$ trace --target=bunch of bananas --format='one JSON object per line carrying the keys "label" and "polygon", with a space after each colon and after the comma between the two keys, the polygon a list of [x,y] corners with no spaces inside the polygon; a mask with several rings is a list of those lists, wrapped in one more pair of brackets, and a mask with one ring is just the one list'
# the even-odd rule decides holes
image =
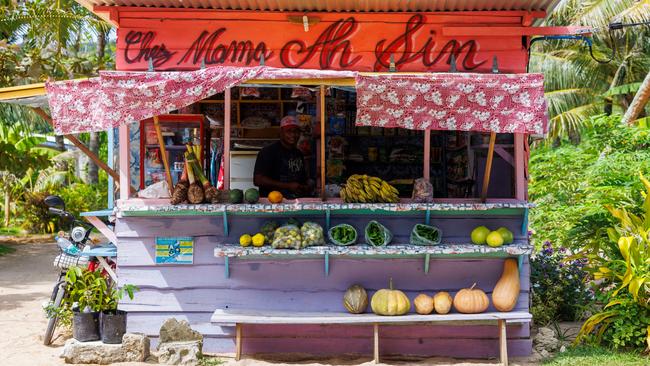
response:
{"label": "bunch of bananas", "polygon": [[340,192],[340,196],[345,202],[378,203],[394,203],[399,202],[398,192],[396,188],[379,178],[365,175],[353,175],[348,178],[346,183]]}

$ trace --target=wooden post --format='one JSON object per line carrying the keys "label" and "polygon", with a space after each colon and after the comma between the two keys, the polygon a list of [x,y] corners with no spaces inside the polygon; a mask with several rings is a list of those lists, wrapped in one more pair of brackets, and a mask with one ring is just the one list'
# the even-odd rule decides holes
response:
{"label": "wooden post", "polygon": [[500,359],[500,361],[503,366],[508,366],[507,342],[506,327],[506,321],[502,319],[498,320],[499,336]]}
{"label": "wooden post", "polygon": [[430,154],[431,146],[431,130],[428,129],[424,131],[424,148],[423,165],[424,163],[423,170],[423,176],[426,181],[430,183],[430,158],[431,152]]}
{"label": "wooden post", "polygon": [[242,326],[239,322],[236,325],[236,351],[235,360],[238,361],[241,359],[242,343]]}
{"label": "wooden post", "polygon": [[223,168],[224,190],[228,190],[230,187],[230,166],[231,122],[231,88],[226,88],[224,91],[224,126],[223,138],[224,150],[223,162],[224,160]]}
{"label": "wooden post", "polygon": [[161,156],[163,161],[163,165],[165,170],[165,174],[168,185],[170,196],[173,191],[173,181],[170,170],[168,157],[164,139],[160,127],[159,120],[158,116],[154,116],[153,119],[154,123],[154,127],[157,137],[159,145],[160,151]]}
{"label": "wooden post", "polygon": [[514,161],[515,183],[515,198],[520,201],[526,201],[526,189],[525,166],[525,153],[524,149],[525,139],[525,135],[521,133],[514,133]]}
{"label": "wooden post", "polygon": [[325,144],[326,146],[325,125],[325,115],[326,110],[325,97],[326,91],[324,85],[320,85],[320,90],[319,96],[320,106],[320,170],[321,195],[321,199],[324,201],[327,199],[325,186],[326,184],[326,171],[325,167],[326,157],[325,158],[326,153]]}
{"label": "wooden post", "polygon": [[481,197],[481,202],[486,202],[491,171],[493,158],[494,154],[494,149],[496,138],[496,132],[491,132],[487,159],[484,174]]}
{"label": "wooden post", "polygon": [[373,355],[374,363],[377,364],[380,362],[379,357],[379,327],[378,323],[374,323],[373,326],[374,341],[373,350]]}
{"label": "wooden post", "polygon": [[120,197],[121,200],[128,200],[130,195],[130,150],[129,129],[128,125],[120,125],[118,134],[119,152],[119,175]]}

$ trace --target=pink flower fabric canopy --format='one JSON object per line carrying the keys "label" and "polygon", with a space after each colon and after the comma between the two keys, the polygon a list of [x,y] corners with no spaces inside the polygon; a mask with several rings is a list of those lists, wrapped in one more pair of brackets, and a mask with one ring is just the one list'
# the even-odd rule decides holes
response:
{"label": "pink flower fabric canopy", "polygon": [[543,85],[543,74],[487,74],[445,73],[447,74],[356,76],[357,100],[356,126],[399,127],[414,130],[455,130],[506,133],[518,133],[545,134],[547,130],[547,109]]}
{"label": "pink flower fabric canopy", "polygon": [[101,72],[98,78],[45,83],[56,134],[66,134],[105,130],[171,112],[253,79],[263,80],[356,78],[357,98],[357,126],[398,127],[413,129],[468,130],[507,133],[517,132],[543,134],[547,131],[546,105],[543,92],[543,76],[539,74],[506,75],[486,74],[366,75],[351,71],[339,71],[271,68],[263,66],[243,67],[218,66],[194,71],[178,72]]}

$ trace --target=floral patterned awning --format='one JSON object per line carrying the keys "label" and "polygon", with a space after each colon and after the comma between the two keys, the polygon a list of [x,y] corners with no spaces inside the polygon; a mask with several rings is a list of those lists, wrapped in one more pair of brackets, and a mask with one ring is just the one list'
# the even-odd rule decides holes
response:
{"label": "floral patterned awning", "polygon": [[64,134],[106,130],[120,125],[137,122],[154,116],[168,113],[223,91],[227,88],[243,83],[252,79],[354,78],[356,72],[290,69],[281,69],[261,66],[245,68],[241,67],[220,66],[186,72],[100,72],[100,77],[88,79],[46,83],[51,113],[56,133]]}
{"label": "floral patterned awning", "polygon": [[56,134],[65,134],[105,130],[170,112],[186,106],[252,79],[275,79],[356,78],[357,96],[357,126],[398,127],[413,129],[434,129],[532,133],[544,134],[547,128],[546,107],[543,91],[543,76],[538,74],[508,75],[488,74],[365,75],[350,71],[283,69],[261,66],[253,67],[218,66],[189,72],[101,72],[99,78],[45,83]]}
{"label": "floral patterned awning", "polygon": [[439,130],[454,130],[511,133],[545,134],[547,130],[547,111],[543,85],[543,74],[488,74],[442,73],[440,74],[406,75],[356,75],[357,101],[356,126],[396,127],[418,130],[434,129]]}

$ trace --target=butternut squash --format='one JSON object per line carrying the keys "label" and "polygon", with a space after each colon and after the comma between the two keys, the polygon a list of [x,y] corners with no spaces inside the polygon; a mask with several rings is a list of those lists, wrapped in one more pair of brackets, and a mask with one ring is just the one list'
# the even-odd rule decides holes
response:
{"label": "butternut squash", "polygon": [[496,310],[504,312],[509,312],[514,308],[518,300],[520,289],[520,283],[517,260],[513,259],[506,259],[504,263],[504,267],[502,275],[498,281],[492,293],[492,302]]}

